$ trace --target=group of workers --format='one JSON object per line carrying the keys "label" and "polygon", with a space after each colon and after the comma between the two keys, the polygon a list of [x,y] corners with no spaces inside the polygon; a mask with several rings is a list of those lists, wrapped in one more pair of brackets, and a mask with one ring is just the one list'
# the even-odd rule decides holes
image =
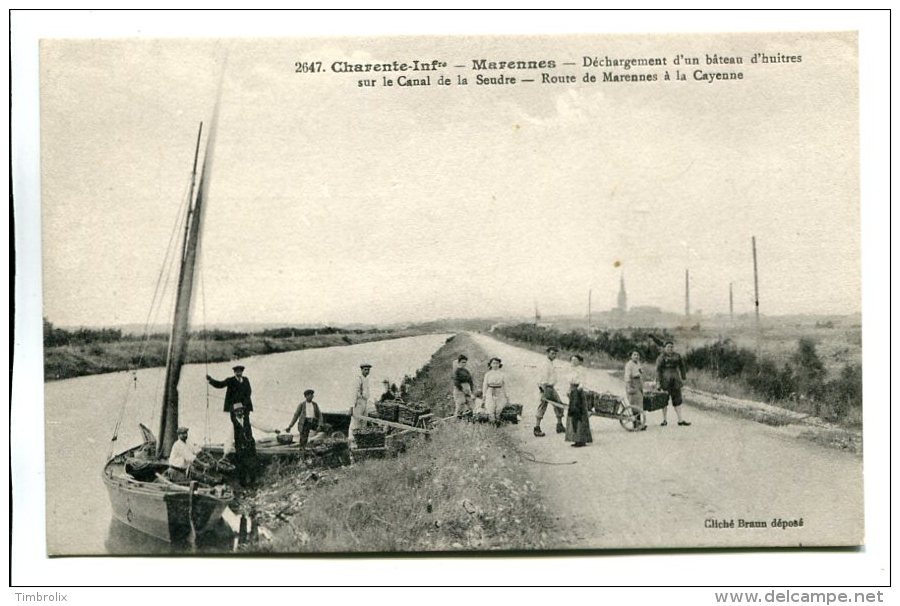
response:
{"label": "group of workers", "polygon": [[[582,447],[593,441],[589,420],[591,412],[586,405],[583,391],[584,379],[583,356],[576,354],[570,357],[571,366],[564,380],[568,387],[568,403],[563,403],[557,390],[560,378],[556,360],[560,350],[552,346],[547,348],[538,379],[539,397],[533,431],[534,437],[546,437],[541,425],[548,408],[552,408],[556,421],[555,430],[575,447]],[[478,392],[475,387],[475,379],[468,367],[468,357],[462,353],[457,359],[452,375],[452,394],[457,418],[466,418],[477,412],[485,413],[493,423],[500,425],[502,412],[510,403],[502,360],[498,357],[490,358]],[[237,365],[232,368],[234,375],[220,381],[207,375],[206,379],[212,387],[226,390],[223,410],[229,414],[233,432],[233,449],[236,471],[242,485],[252,484],[257,473],[256,447],[250,417],[253,407],[250,380],[242,375],[246,367]],[[680,426],[690,426],[682,414],[682,388],[686,374],[684,360],[674,349],[673,341],[667,341],[656,362],[657,386],[666,393],[673,406]],[[315,391],[307,388],[284,432],[289,434],[295,425],[299,433],[299,445],[303,447],[324,440],[327,430],[320,407],[314,400]],[[355,430],[364,425],[371,398],[369,379],[372,367],[367,361],[359,365],[360,374],[356,378],[348,438],[352,445]],[[626,398],[629,405],[643,412],[644,380],[640,354],[634,350],[625,366],[624,375]],[[169,455],[169,466],[176,478],[185,478],[199,451],[188,442],[188,427],[178,427],[178,438]],[[402,399],[396,386],[385,380],[381,401]],[[661,425],[668,426],[668,400]],[[637,429],[646,430],[646,424],[642,423]],[[232,450],[226,447],[226,455]]]}
{"label": "group of workers", "polygon": [[[223,411],[229,414],[232,430],[224,448],[224,456],[233,455],[236,470],[242,486],[252,484],[257,473],[256,446],[252,431],[254,427],[268,433],[281,433],[281,431],[263,427],[251,422],[250,414],[253,410],[252,391],[249,379],[243,375],[245,368],[242,364],[232,367],[234,375],[221,381],[207,375],[206,380],[212,387],[225,390]],[[327,435],[327,427],[319,405],[314,399],[315,393],[313,389],[306,389],[288,425],[283,431],[289,435],[295,426],[299,434],[298,445],[302,447],[322,442]],[[168,460],[171,478],[181,480],[188,477],[188,473],[200,450],[188,442],[188,427],[178,427],[178,440],[171,449]],[[370,363],[365,362],[360,365],[360,374],[357,376],[354,403],[350,411],[351,417],[348,439],[353,442],[353,432],[361,423],[360,419],[366,416],[370,399],[369,376],[372,367]],[[396,387],[385,381],[385,392],[380,399],[400,399]]]}
{"label": "group of workers", "polygon": [[[591,412],[585,402],[583,357],[578,354],[571,356],[569,372],[563,379],[568,388],[568,403],[564,403],[557,390],[560,379],[560,372],[556,362],[559,352],[556,346],[546,348],[546,358],[541,366],[538,381],[539,395],[533,432],[534,437],[546,437],[541,425],[548,408],[552,408],[556,421],[555,432],[565,435],[565,440],[575,447],[582,447],[593,441],[589,420]],[[452,374],[452,394],[457,418],[464,418],[480,410],[486,412],[495,423],[499,424],[502,410],[509,402],[506,377],[502,371],[502,359],[491,357],[483,379],[481,392],[476,391],[474,378],[467,366],[469,358],[462,353],[458,358]],[[674,342],[667,341],[656,362],[657,386],[668,394],[678,419],[678,426],[690,426],[682,414],[682,388],[686,373],[683,359],[674,349]],[[625,366],[625,390],[628,404],[644,412],[643,398],[644,380],[640,353],[634,351]],[[642,414],[636,430],[646,430],[646,415]],[[667,426],[668,403],[663,409],[662,426]]]}

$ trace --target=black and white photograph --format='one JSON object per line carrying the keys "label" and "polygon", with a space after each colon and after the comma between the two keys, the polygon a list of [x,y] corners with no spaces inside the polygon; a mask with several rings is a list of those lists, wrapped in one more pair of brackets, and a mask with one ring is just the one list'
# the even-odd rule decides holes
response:
{"label": "black and white photograph", "polygon": [[[649,551],[656,555],[740,549],[863,550],[868,537],[863,421],[889,417],[888,389],[864,400],[863,312],[860,117],[860,36],[856,30],[758,32],[215,37],[50,37],[39,40],[40,302],[43,396],[43,467],[40,471],[46,557],[178,556],[180,568],[202,559],[332,556],[567,557]],[[11,425],[12,454],[21,428]]]}

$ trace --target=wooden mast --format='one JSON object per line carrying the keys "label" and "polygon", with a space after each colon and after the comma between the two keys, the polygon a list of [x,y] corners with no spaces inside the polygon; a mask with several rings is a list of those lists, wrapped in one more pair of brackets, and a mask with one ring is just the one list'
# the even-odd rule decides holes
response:
{"label": "wooden mast", "polygon": [[[217,100],[206,143],[196,198],[189,207],[186,224],[185,239],[183,244],[175,311],[167,358],[166,374],[157,449],[157,457],[164,458],[168,456],[177,438],[179,403],[178,385],[183,364],[186,356],[196,264],[199,256],[201,227],[209,185],[209,176],[212,165],[215,134],[218,115],[218,100]],[[198,132],[198,140],[194,163],[195,169],[199,153],[200,136]]]}

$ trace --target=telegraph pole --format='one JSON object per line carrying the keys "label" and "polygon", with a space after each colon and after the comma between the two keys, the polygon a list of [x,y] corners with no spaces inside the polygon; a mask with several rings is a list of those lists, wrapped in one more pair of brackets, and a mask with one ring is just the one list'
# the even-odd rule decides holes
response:
{"label": "telegraph pole", "polygon": [[733,294],[733,282],[729,282],[729,304],[730,318],[730,322],[732,329],[734,326],[734,317]]}
{"label": "telegraph pole", "polygon": [[689,271],[687,268],[685,271],[685,317],[689,319],[690,317],[690,306],[689,283]]}
{"label": "telegraph pole", "polygon": [[756,243],[755,236],[752,236],[752,246],[754,275],[754,292],[755,314],[757,353],[759,357],[761,346],[760,314],[759,303],[758,274]]}
{"label": "telegraph pole", "polygon": [[589,289],[588,304],[588,309],[587,322],[588,332],[590,333],[592,326],[592,312],[591,305],[592,291],[593,290]]}

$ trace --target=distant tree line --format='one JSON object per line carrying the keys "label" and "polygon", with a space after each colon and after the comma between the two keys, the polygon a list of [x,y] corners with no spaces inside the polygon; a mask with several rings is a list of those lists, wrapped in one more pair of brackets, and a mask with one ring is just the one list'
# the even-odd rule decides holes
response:
{"label": "distant tree line", "polygon": [[[766,400],[809,400],[815,415],[843,420],[852,414],[858,419],[862,404],[862,370],[860,364],[846,364],[835,378],[829,380],[822,360],[816,351],[815,341],[808,338],[800,338],[796,350],[783,365],[767,356],[759,356],[750,349],[739,347],[730,339],[725,338],[706,345],[688,350],[684,355],[686,365],[690,368],[706,370],[718,378],[729,379],[741,383]],[[644,360],[655,361],[665,341],[672,337],[667,331],[650,331],[637,329],[602,331],[593,335],[581,332],[560,332],[554,329],[525,324],[497,328],[496,332],[518,341],[545,346],[553,345],[567,350],[585,353],[603,353],[614,359],[624,361],[634,351],[638,351]]]}
{"label": "distant tree line", "polygon": [[123,339],[122,330],[106,328],[96,329],[81,328],[73,330],[68,330],[54,327],[47,319],[43,317],[43,341],[45,347],[51,347],[69,345],[83,345],[87,344],[115,342]]}
{"label": "distant tree line", "polygon": [[[121,329],[105,328],[81,328],[69,330],[55,327],[45,316],[43,320],[43,343],[46,348],[71,345],[78,346],[125,341],[156,340],[168,338],[168,333],[153,333],[146,335],[123,333]],[[371,334],[388,331],[376,328],[347,330],[328,326],[315,328],[295,328],[287,327],[267,329],[257,332],[250,332],[219,329],[205,329],[191,332],[194,340],[227,341],[246,338],[252,335],[276,339],[338,334]]]}

